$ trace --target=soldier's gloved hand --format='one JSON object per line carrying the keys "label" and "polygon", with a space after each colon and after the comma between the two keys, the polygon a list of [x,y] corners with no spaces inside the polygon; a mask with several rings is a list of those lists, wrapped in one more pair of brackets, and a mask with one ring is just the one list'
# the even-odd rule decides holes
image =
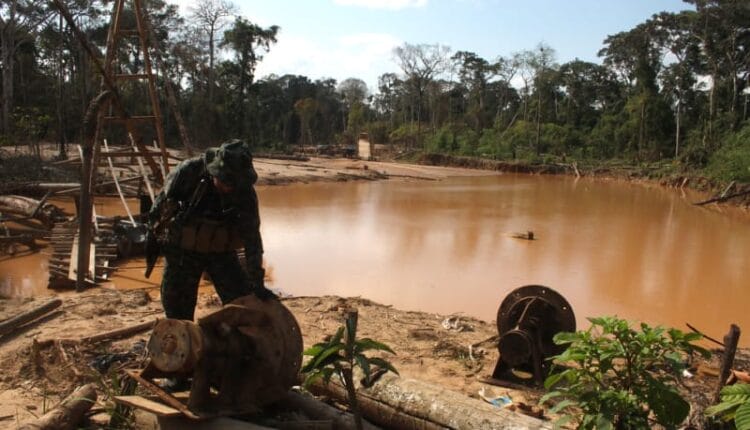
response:
{"label": "soldier's gloved hand", "polygon": [[271,290],[262,285],[253,289],[252,293],[261,300],[265,301],[271,299],[278,299],[278,296]]}

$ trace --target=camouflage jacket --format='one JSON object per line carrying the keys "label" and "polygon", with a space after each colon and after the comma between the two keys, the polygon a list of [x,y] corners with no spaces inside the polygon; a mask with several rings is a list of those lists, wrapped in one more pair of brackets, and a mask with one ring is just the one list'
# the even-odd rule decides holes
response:
{"label": "camouflage jacket", "polygon": [[260,231],[260,221],[257,194],[251,184],[244,189],[236,189],[227,194],[221,194],[215,189],[210,176],[206,170],[204,157],[200,156],[183,161],[170,172],[165,181],[165,185],[156,198],[153,206],[148,215],[149,224],[163,243],[174,245],[174,235],[163,236],[159,233],[168,230],[176,231],[181,225],[189,224],[196,219],[211,219],[231,227],[239,236],[245,249],[247,271],[253,286],[263,286],[264,271],[262,267],[263,246]]}

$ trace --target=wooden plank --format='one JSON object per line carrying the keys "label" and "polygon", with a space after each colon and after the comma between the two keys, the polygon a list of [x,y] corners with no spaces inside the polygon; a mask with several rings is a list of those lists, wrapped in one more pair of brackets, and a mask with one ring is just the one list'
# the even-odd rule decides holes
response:
{"label": "wooden plank", "polygon": [[180,416],[183,414],[178,410],[158,402],[153,401],[137,395],[132,396],[114,396],[115,402],[149,412],[162,417],[169,417]]}
{"label": "wooden plank", "polygon": [[172,396],[164,391],[154,383],[140,376],[140,372],[135,370],[125,370],[126,374],[139,383],[144,388],[160,398],[159,399],[167,403],[171,406],[179,410],[183,414],[189,418],[194,419],[200,419],[200,417],[188,409],[186,405],[180,402]]}
{"label": "wooden plank", "polygon": [[[68,272],[68,279],[76,281],[77,280],[78,260],[79,255],[78,248],[79,247],[78,240],[78,235],[76,235],[73,242],[70,257],[71,257]],[[91,241],[89,248],[89,263],[87,267],[88,271],[84,277],[88,279],[93,279],[94,275],[91,269],[95,267],[96,251],[96,245]]]}

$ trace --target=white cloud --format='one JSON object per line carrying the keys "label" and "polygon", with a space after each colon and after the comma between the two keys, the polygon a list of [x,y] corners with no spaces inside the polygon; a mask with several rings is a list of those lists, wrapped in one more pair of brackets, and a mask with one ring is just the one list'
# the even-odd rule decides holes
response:
{"label": "white cloud", "polygon": [[282,32],[278,37],[278,42],[274,44],[259,65],[257,72],[258,76],[293,74],[306,76],[313,80],[323,78],[334,78],[339,82],[352,76],[364,80],[373,92],[377,89],[377,78],[384,73],[399,71],[392,59],[392,49],[402,44],[401,40],[389,34],[369,33],[360,33],[343,36],[328,45],[297,35],[287,35]]}
{"label": "white cloud", "polygon": [[363,7],[373,9],[379,9],[398,10],[413,7],[423,7],[427,5],[428,0],[334,0],[334,3],[338,4],[338,5]]}

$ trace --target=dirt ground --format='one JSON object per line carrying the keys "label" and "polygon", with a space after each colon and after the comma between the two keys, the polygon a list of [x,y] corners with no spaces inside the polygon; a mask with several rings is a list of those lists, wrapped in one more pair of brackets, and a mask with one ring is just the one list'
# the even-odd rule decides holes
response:
{"label": "dirt ground", "polygon": [[[97,382],[100,399],[95,409],[103,413],[111,411],[113,406],[110,396],[115,394],[119,368],[138,365],[143,359],[148,332],[124,340],[101,344],[44,342],[50,340],[75,339],[160,318],[163,314],[156,289],[121,291],[114,285],[107,285],[81,293],[63,292],[56,295],[64,303],[50,319],[28,326],[0,338],[0,428],[12,428],[41,414],[83,382]],[[343,310],[354,307],[359,310],[359,335],[382,341],[394,349],[398,355],[389,357],[402,376],[431,382],[474,397],[483,389],[488,397],[507,396],[517,405],[536,405],[541,393],[533,390],[514,390],[486,385],[480,381],[491,374],[498,357],[496,346],[497,324],[461,315],[439,315],[421,312],[403,311],[359,297],[348,298],[326,296],[322,297],[288,297],[281,299],[299,321],[306,347],[323,340],[342,324]],[[280,185],[299,182],[365,180],[438,180],[448,176],[489,174],[478,170],[407,165],[396,163],[314,158],[306,162],[257,158],[255,164],[260,177],[259,185]],[[683,389],[695,406],[691,422],[699,427],[701,410],[707,405],[717,383],[713,370],[718,367],[718,357],[695,367],[695,374],[686,380]],[[30,299],[0,299],[0,321],[48,301],[51,297],[37,297]],[[208,290],[199,297],[197,317],[219,309],[220,304],[213,291]],[[740,359],[735,368],[748,371],[748,360]]]}

